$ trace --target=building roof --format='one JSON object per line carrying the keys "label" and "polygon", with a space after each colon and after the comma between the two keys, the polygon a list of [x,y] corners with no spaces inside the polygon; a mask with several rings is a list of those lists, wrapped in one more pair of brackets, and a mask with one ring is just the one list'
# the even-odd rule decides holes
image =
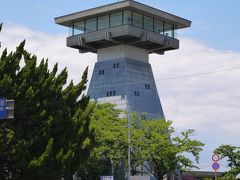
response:
{"label": "building roof", "polygon": [[222,177],[223,175],[223,173],[221,172],[205,171],[188,171],[183,173],[183,177],[189,177],[204,178],[211,178],[215,177],[215,173],[218,177]]}
{"label": "building roof", "polygon": [[162,21],[175,25],[175,28],[178,29],[189,27],[191,26],[191,21],[185,19],[177,16],[157,9],[138,2],[130,0],[127,0],[118,2],[110,4],[109,4],[86,10],[70,14],[58,17],[55,18],[55,23],[61,25],[69,27],[72,27],[73,23],[78,22],[82,20],[87,19],[105,14],[119,11],[124,9],[133,10],[144,15],[149,16]]}

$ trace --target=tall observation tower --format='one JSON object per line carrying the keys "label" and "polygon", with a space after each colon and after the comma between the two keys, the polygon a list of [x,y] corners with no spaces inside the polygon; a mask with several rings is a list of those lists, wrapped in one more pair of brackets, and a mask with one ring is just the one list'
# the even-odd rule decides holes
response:
{"label": "tall observation tower", "polygon": [[116,104],[117,108],[139,113],[146,112],[148,118],[164,118],[164,114],[161,105],[154,79],[152,69],[149,63],[149,54],[154,53],[161,55],[166,51],[179,49],[179,41],[176,36],[176,30],[183,28],[190,27],[191,23],[190,21],[146,5],[130,0],[126,0],[118,2],[55,18],[56,23],[70,28],[70,34],[67,38],[67,46],[73,48],[78,49],[80,53],[92,52],[97,54],[97,61],[94,68],[88,92],[91,99],[100,102],[110,102]]}

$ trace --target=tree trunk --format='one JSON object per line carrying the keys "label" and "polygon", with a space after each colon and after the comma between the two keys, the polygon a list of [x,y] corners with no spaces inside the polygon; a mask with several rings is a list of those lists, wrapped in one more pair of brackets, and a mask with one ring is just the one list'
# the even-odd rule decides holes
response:
{"label": "tree trunk", "polygon": [[166,174],[158,173],[157,176],[157,180],[163,180],[164,179],[164,175]]}

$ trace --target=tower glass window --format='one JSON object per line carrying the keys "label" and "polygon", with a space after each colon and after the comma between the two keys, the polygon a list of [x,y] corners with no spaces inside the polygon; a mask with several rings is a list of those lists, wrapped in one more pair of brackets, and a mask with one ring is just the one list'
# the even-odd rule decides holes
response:
{"label": "tower glass window", "polygon": [[176,28],[177,27],[173,26],[173,38],[177,38],[177,33]]}
{"label": "tower glass window", "polygon": [[111,27],[116,26],[122,25],[122,12],[118,12],[118,13],[111,14],[110,17],[110,25]]}
{"label": "tower glass window", "polygon": [[[180,17],[144,4],[136,1],[129,1],[120,1],[113,3],[66,15],[55,18],[55,22],[60,25],[71,28],[71,36],[67,38],[67,46],[79,50],[79,53],[87,53],[89,52],[98,54],[89,86],[87,94],[92,100],[99,102],[104,102],[115,103],[118,109],[126,110],[130,112],[137,112],[140,116],[143,111],[147,113],[147,118],[160,119],[164,119],[164,115],[159,97],[157,92],[156,85],[152,71],[151,64],[149,64],[149,53],[164,54],[165,51],[175,50],[179,48],[179,40],[175,39],[174,31],[180,29],[190,27],[191,21],[185,19]],[[125,175],[125,166],[121,166],[121,174]],[[114,176],[117,174],[109,172]],[[136,84],[128,84],[132,82]]]}
{"label": "tower glass window", "polygon": [[84,21],[79,21],[81,22],[74,23],[73,28],[73,34],[72,35],[84,34],[82,33],[84,33],[85,25]]}
{"label": "tower glass window", "polygon": [[102,16],[98,17],[98,30],[105,29],[105,28],[109,28],[109,15],[105,15],[107,16]]}
{"label": "tower glass window", "polygon": [[154,20],[154,32],[161,34],[163,34],[164,28],[163,29],[164,25],[163,27],[163,22],[162,22],[158,20]]}
{"label": "tower glass window", "polygon": [[133,25],[141,28],[143,27],[143,16],[137,13],[133,12]]}
{"label": "tower glass window", "polygon": [[128,25],[132,25],[150,31],[170,37],[174,38],[178,37],[176,35],[176,29],[174,25],[173,24],[169,24],[153,18],[153,17],[144,16],[140,14],[130,10],[124,10],[122,11],[102,16],[99,16],[95,18],[87,19],[73,24],[69,32],[70,35],[77,35],[85,33],[87,33],[104,29],[111,27],[119,26],[127,24]]}
{"label": "tower glass window", "polygon": [[164,34],[165,36],[174,37],[174,30],[173,25],[166,23],[164,23]]}
{"label": "tower glass window", "polygon": [[86,27],[85,31],[86,33],[96,31],[97,29],[97,23],[96,18],[91,18],[93,19],[87,19],[86,22]]}
{"label": "tower glass window", "polygon": [[148,16],[144,16],[144,29],[151,31],[153,31],[153,18],[147,17]]}
{"label": "tower glass window", "polygon": [[126,10],[124,11],[123,12],[123,24],[126,24],[131,25],[132,23],[132,11]]}

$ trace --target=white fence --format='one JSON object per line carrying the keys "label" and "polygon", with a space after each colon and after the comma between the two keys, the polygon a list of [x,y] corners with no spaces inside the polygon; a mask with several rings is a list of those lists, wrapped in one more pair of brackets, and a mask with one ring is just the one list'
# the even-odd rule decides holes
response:
{"label": "white fence", "polygon": [[[131,180],[156,180],[154,177],[150,176],[131,176]],[[114,177],[112,176],[102,176],[101,175],[100,180],[114,180]]]}
{"label": "white fence", "polygon": [[112,176],[102,176],[101,175],[100,180],[114,180],[114,177]]}

